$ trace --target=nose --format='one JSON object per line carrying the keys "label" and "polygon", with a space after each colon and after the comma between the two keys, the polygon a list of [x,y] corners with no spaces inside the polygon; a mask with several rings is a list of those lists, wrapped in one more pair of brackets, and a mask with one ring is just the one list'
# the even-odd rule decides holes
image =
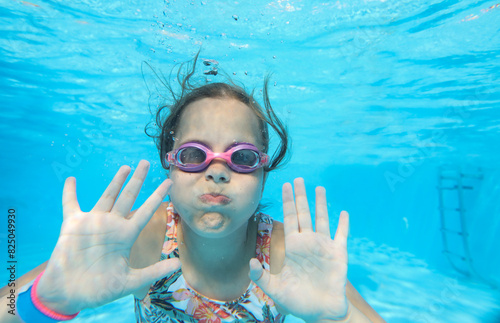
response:
{"label": "nose", "polygon": [[214,159],[205,171],[205,177],[207,181],[212,180],[216,183],[222,183],[229,182],[231,174],[231,172],[224,160]]}

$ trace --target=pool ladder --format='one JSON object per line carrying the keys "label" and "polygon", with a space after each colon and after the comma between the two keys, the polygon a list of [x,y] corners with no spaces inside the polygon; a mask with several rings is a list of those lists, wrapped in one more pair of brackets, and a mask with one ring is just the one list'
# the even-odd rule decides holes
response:
{"label": "pool ladder", "polygon": [[[476,173],[466,173],[462,171],[460,167],[442,166],[439,169],[438,179],[439,207],[441,222],[441,227],[440,229],[444,248],[443,253],[446,255],[449,262],[454,269],[466,276],[474,277],[492,286],[492,283],[481,277],[474,268],[468,242],[469,235],[467,230],[466,211],[464,203],[464,192],[475,188],[471,185],[466,185],[463,180],[479,180],[483,179],[482,169],[478,169]],[[450,250],[448,242],[450,234],[457,236],[462,239],[463,249],[463,255]],[[456,191],[458,204],[458,207],[449,207],[445,206],[444,191]],[[449,213],[453,213],[459,217],[460,229],[456,230],[450,230],[446,225],[445,220]],[[457,266],[457,260],[462,262],[466,266]]]}

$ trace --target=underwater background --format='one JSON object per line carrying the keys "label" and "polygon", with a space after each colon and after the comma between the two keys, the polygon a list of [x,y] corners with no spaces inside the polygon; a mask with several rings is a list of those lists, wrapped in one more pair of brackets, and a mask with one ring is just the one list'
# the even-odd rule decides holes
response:
{"label": "underwater background", "polygon": [[[163,101],[165,93],[157,74],[168,78],[174,65],[192,59],[201,47],[196,77],[202,82],[224,81],[224,73],[256,93],[259,100],[265,74],[271,73],[270,100],[278,115],[287,123],[293,143],[290,163],[284,168],[269,174],[263,202],[269,205],[265,212],[282,221],[281,185],[299,176],[305,178],[310,204],[314,210],[314,186],[326,186],[333,233],[341,210],[350,212],[349,280],[387,322],[500,322],[500,37],[500,5],[495,1],[408,0],[300,1],[146,1],[130,0],[36,1],[0,0],[0,108],[1,178],[0,269],[7,266],[7,213],[10,208],[16,211],[16,252],[18,277],[47,260],[56,244],[62,220],[61,196],[64,178],[75,175],[81,209],[90,210],[121,165],[136,166],[142,158],[151,161],[151,169],[135,206],[140,206],[165,177],[155,145],[144,133],[144,127],[152,118],[150,111]],[[73,322],[135,322],[131,295],[100,308],[85,310]],[[0,286],[6,285],[10,273],[1,269]],[[301,322],[291,316],[287,322]]]}

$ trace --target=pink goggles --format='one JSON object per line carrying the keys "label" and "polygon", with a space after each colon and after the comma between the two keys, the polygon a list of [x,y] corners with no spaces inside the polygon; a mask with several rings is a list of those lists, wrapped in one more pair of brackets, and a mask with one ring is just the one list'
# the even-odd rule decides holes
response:
{"label": "pink goggles", "polygon": [[199,172],[205,170],[209,165],[213,159],[218,158],[224,159],[229,167],[234,171],[240,173],[250,173],[261,167],[268,165],[269,161],[269,156],[259,151],[257,147],[249,143],[238,143],[231,146],[223,153],[214,153],[209,147],[197,142],[189,142],[182,145],[177,149],[166,154],[165,158],[169,165],[174,165],[184,172]]}

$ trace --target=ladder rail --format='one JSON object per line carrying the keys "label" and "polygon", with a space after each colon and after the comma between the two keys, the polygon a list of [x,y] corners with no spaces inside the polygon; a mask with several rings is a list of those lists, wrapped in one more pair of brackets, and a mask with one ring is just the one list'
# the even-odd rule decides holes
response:
{"label": "ladder rail", "polygon": [[461,226],[461,230],[463,233],[462,239],[465,255],[466,261],[470,271],[473,275],[477,276],[477,275],[472,264],[472,259],[468,242],[468,233],[466,221],[464,200],[462,184],[462,177],[461,171],[457,180],[457,187],[458,185],[457,192],[458,196],[460,220]]}
{"label": "ladder rail", "polygon": [[[439,198],[438,196],[439,203],[439,207],[441,223],[441,227],[445,230],[446,226],[444,211],[445,209],[444,204],[444,200],[442,187],[442,179],[440,175],[439,178],[439,183],[438,188]],[[459,271],[450,257],[447,252],[449,251],[448,242],[446,237],[446,233],[442,230],[441,231],[442,241],[444,250],[443,252],[445,253],[448,260],[452,267],[458,271]]]}
{"label": "ladder rail", "polygon": [[[459,167],[453,171],[457,172],[457,176],[443,175],[445,171],[443,166],[439,167],[438,192],[439,208],[441,223],[441,230],[443,245],[443,251],[452,267],[458,272],[468,277],[473,276],[479,280],[495,288],[500,288],[497,284],[482,277],[474,268],[468,238],[469,236],[466,218],[466,210],[464,200],[464,190],[471,190],[474,188],[469,185],[463,185],[463,178],[483,179],[483,174],[465,174]],[[447,239],[447,234],[454,233],[461,237],[465,255],[463,256],[454,253],[450,251]],[[450,230],[446,227],[445,216],[445,210],[457,211],[459,214],[461,227],[459,231]],[[458,207],[456,208],[445,207],[443,190],[453,190],[457,189]],[[466,263],[468,271],[460,268],[455,263],[452,258],[452,256],[457,257]],[[450,186],[443,186],[443,180],[450,181],[456,181],[456,185]]]}
{"label": "ladder rail", "polygon": [[454,261],[452,261],[452,257],[451,256],[453,255],[457,257],[463,258],[464,257],[451,253],[453,252],[447,251],[443,251],[443,252],[446,256],[453,269],[462,274],[465,276],[470,277],[471,275],[471,273],[465,270],[460,268],[456,265]]}
{"label": "ladder rail", "polygon": [[[441,223],[441,234],[443,246],[443,252],[448,260],[453,269],[462,274],[466,276],[470,276],[470,273],[460,268],[456,265],[454,259],[453,261],[452,255],[459,256],[451,251],[448,244],[447,236],[447,232],[450,231],[446,226],[445,215],[445,211],[448,209],[453,209],[458,212],[458,208],[446,208],[444,204],[444,197],[443,190],[447,188],[443,184],[443,179],[449,180],[448,178],[444,178],[440,173],[439,178],[438,187],[439,199],[439,207]],[[459,257],[463,260],[464,257],[460,256]]]}

